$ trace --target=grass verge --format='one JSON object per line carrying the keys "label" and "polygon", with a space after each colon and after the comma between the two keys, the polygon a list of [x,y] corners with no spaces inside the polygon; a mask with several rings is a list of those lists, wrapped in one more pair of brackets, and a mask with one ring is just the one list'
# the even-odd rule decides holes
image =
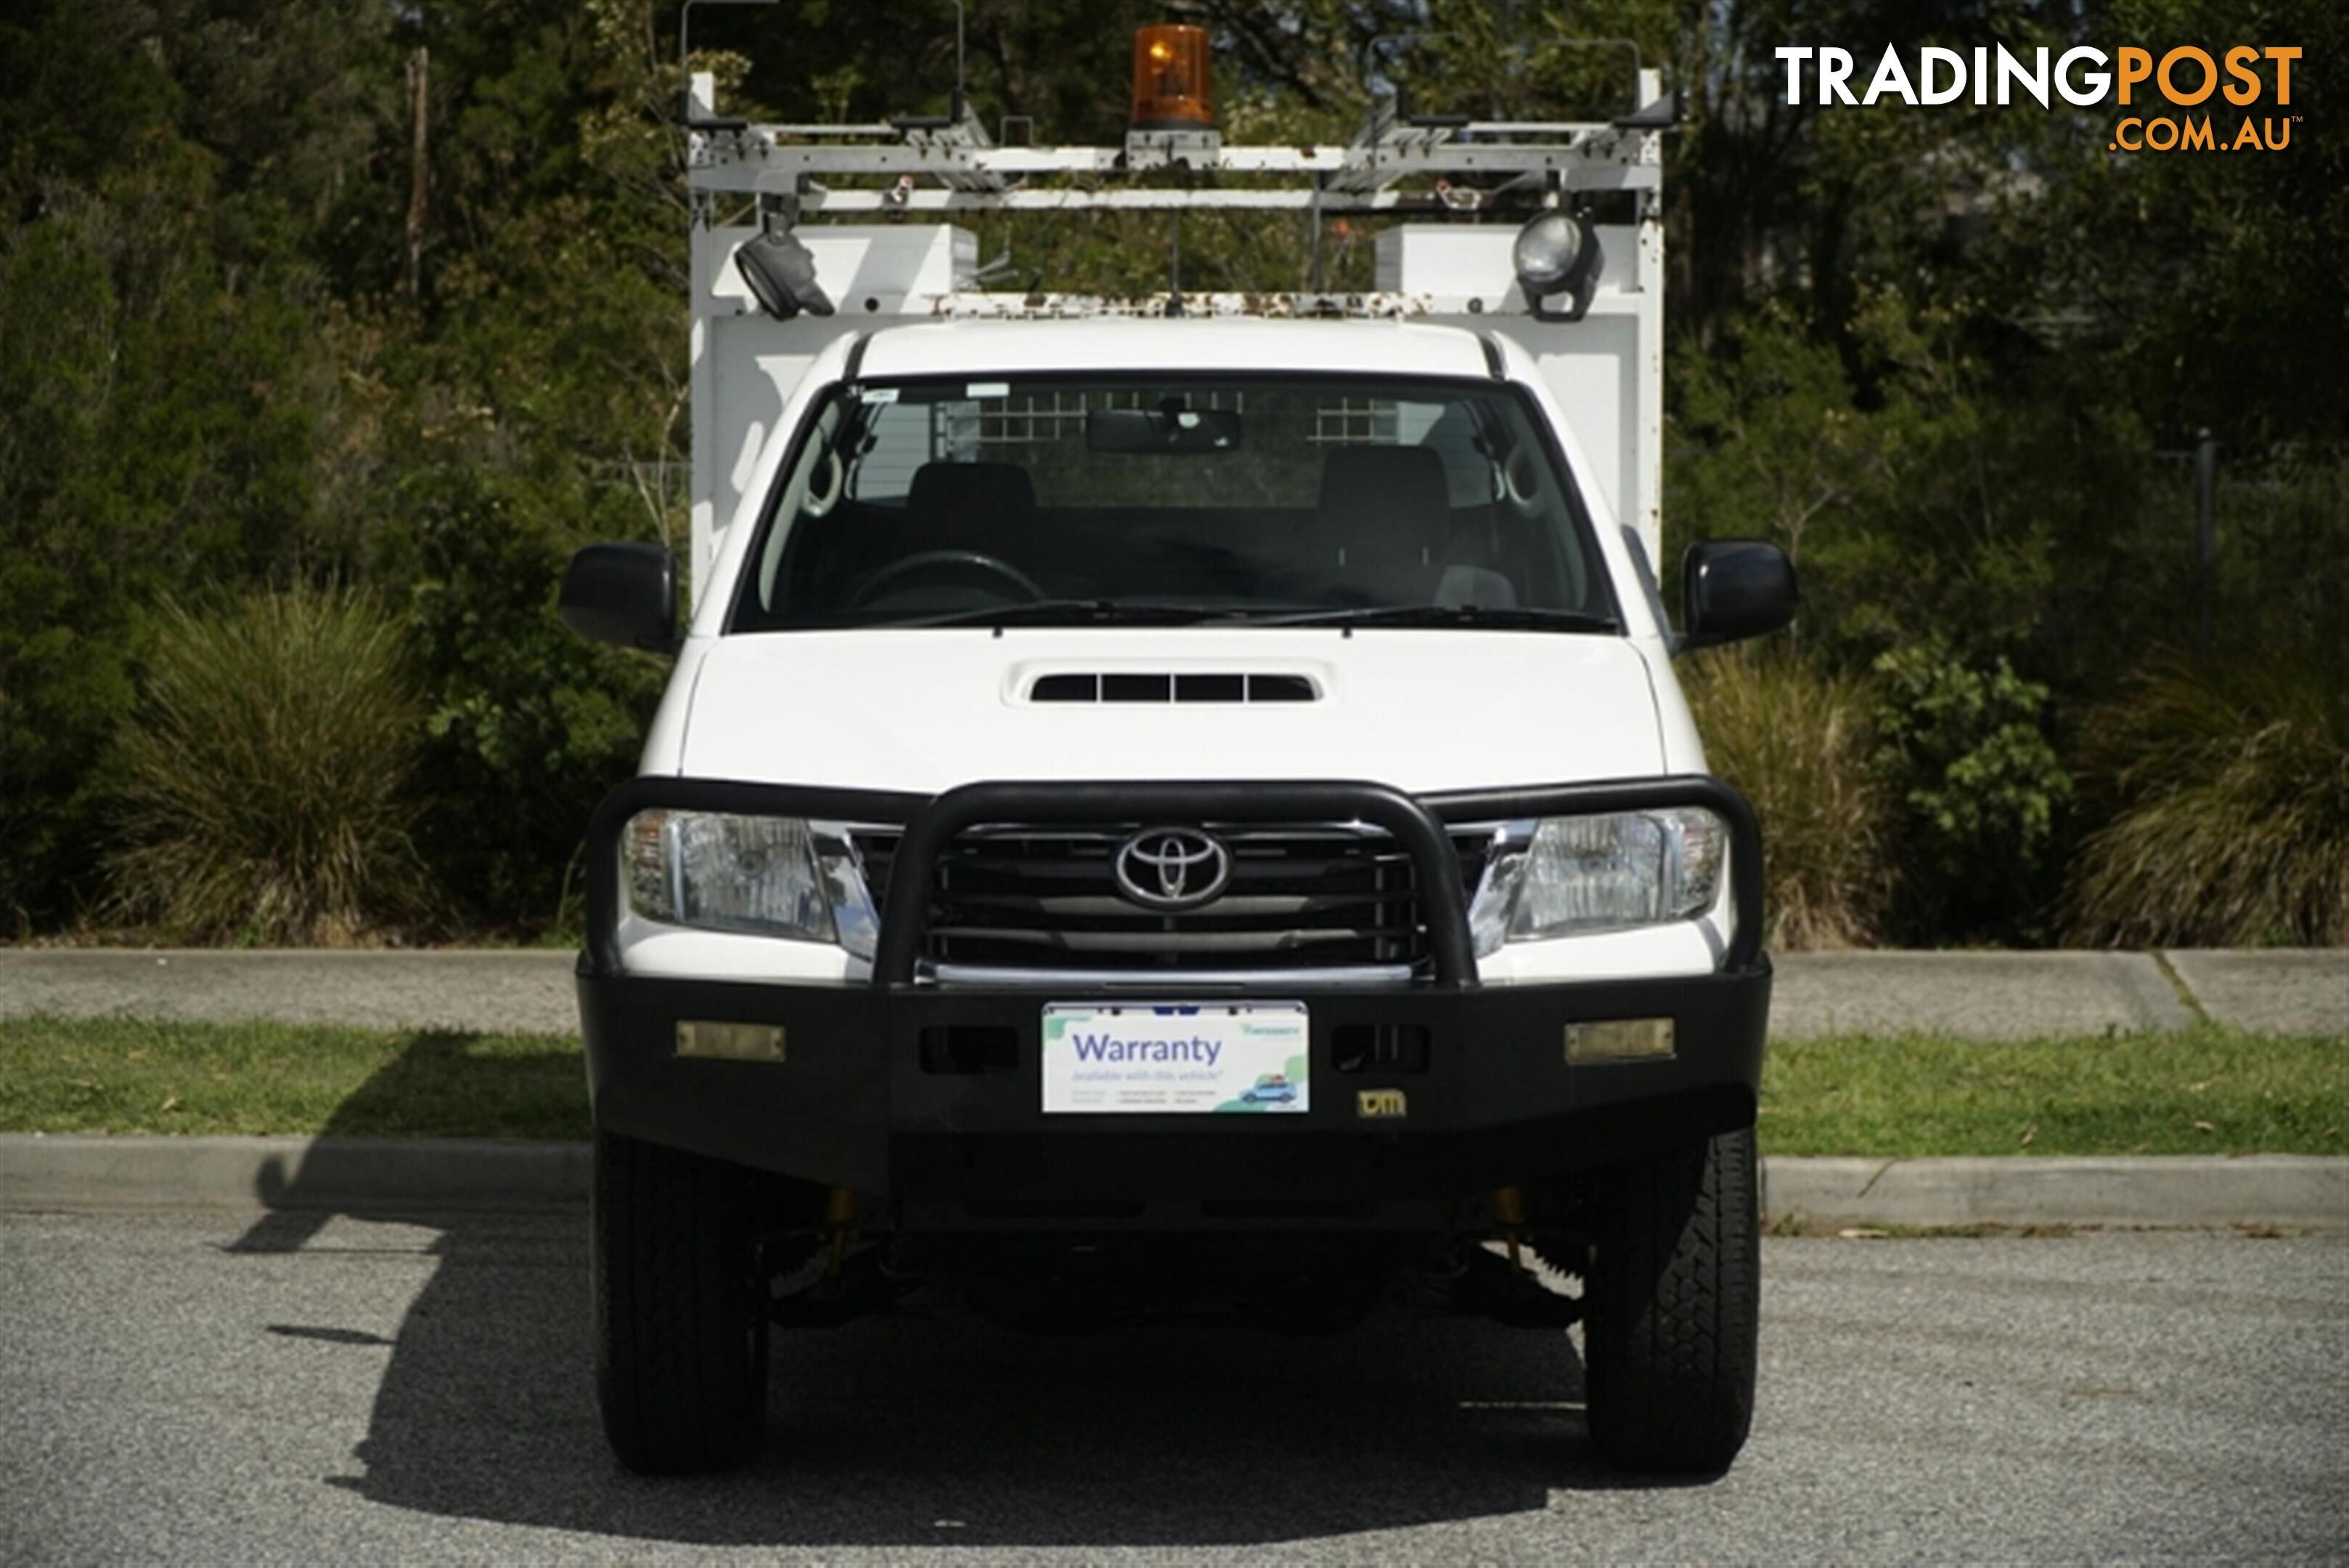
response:
{"label": "grass verge", "polygon": [[1853,1155],[1888,1158],[1978,1155],[2349,1154],[2349,1036],[2275,1036],[2205,1024],[2177,1033],[1983,1042],[1926,1034],[1773,1043],[1766,1070],[1760,1135],[1764,1151],[1784,1155]]}
{"label": "grass verge", "polygon": [[[2291,1153],[2349,1155],[2349,1036],[2267,1036],[2206,1025],[2174,1033],[1986,1043],[1925,1034],[1775,1042],[1766,1068],[1761,1127],[1764,1150],[1779,1155],[1939,1156]],[[226,1024],[38,1018],[0,1022],[0,1132],[585,1137],[588,1123],[579,1043],[572,1036],[383,1031],[272,1023]]]}
{"label": "grass verge", "polygon": [[307,1135],[581,1138],[590,1130],[580,1044],[574,1036],[390,1031],[282,1023],[204,1023],[33,1018],[0,1021],[0,1131],[209,1135]]}

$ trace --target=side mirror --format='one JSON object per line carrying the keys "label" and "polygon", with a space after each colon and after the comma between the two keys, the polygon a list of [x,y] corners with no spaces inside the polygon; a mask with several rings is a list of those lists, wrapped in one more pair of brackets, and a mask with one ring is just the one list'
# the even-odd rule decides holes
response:
{"label": "side mirror", "polygon": [[667,548],[650,544],[605,543],[578,549],[566,566],[559,597],[559,612],[565,626],[584,638],[620,647],[665,653],[675,652],[679,643],[676,629],[677,589],[674,560]]}
{"label": "side mirror", "polygon": [[1785,627],[1794,617],[1798,602],[1795,568],[1783,551],[1775,545],[1752,540],[1721,540],[1696,544],[1686,552],[1682,563],[1683,632],[1680,646],[1682,650],[1718,645],[1755,637]]}

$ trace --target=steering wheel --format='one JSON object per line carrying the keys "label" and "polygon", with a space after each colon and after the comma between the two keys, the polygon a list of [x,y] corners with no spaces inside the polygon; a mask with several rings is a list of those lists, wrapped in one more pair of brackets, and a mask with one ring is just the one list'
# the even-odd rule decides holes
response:
{"label": "steering wheel", "polygon": [[1049,597],[1045,589],[1025,572],[994,556],[973,550],[940,549],[916,553],[886,566],[864,583],[851,601],[855,607],[868,605],[908,578],[926,575],[936,576],[960,575],[989,576],[1018,589],[1030,602]]}

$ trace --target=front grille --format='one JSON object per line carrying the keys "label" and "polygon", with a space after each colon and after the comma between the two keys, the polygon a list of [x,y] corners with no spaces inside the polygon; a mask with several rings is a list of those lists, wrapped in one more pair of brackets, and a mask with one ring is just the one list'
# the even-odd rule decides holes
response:
{"label": "front grille", "polygon": [[[1144,972],[1227,971],[1402,966],[1425,972],[1430,960],[1417,869],[1410,855],[1381,831],[1339,826],[1209,827],[1232,853],[1231,882],[1216,900],[1195,910],[1166,914],[1142,909],[1117,895],[1110,860],[1135,826],[993,826],[973,829],[957,838],[936,862],[926,913],[923,955],[934,964],[1005,969]],[[876,904],[885,898],[898,836],[865,831],[856,837]],[[1482,872],[1486,834],[1455,835],[1466,891],[1472,893]]]}

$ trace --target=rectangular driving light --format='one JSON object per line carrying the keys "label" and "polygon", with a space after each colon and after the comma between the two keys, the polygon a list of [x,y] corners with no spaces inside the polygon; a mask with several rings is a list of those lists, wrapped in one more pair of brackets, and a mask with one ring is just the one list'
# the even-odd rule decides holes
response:
{"label": "rectangular driving light", "polygon": [[1671,1017],[1568,1023],[1564,1032],[1565,1059],[1571,1064],[1670,1058],[1675,1052],[1675,1024]]}
{"label": "rectangular driving light", "polygon": [[761,1062],[781,1062],[785,1060],[785,1032],[783,1027],[730,1022],[681,1021],[677,1024],[676,1051],[678,1057]]}

